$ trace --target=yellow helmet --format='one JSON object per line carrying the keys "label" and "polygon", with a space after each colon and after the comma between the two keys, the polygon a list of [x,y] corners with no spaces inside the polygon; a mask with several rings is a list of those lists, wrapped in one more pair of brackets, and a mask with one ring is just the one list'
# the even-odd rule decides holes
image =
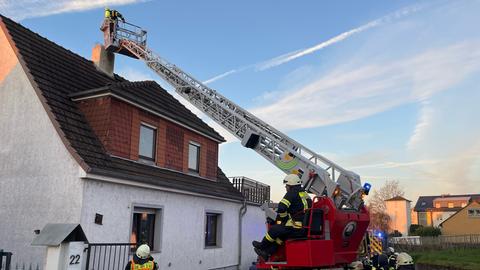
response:
{"label": "yellow helmet", "polygon": [[301,185],[302,183],[302,182],[298,175],[294,174],[289,174],[284,178],[283,183],[289,186]]}
{"label": "yellow helmet", "polygon": [[142,244],[137,248],[136,253],[137,257],[139,257],[141,259],[147,259],[149,257],[150,253],[150,249],[148,245],[146,244]]}

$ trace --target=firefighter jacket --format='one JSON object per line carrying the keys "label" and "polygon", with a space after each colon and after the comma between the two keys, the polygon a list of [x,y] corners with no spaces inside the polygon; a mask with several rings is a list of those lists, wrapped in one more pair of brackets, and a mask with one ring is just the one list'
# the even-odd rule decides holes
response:
{"label": "firefighter jacket", "polygon": [[136,254],[133,254],[133,259],[129,261],[127,265],[125,266],[125,270],[158,270],[158,266],[156,262],[154,262],[153,257],[150,256],[148,259],[143,259],[139,258]]}
{"label": "firefighter jacket", "polygon": [[296,229],[301,229],[303,225],[303,221],[305,214],[305,210],[311,207],[312,201],[309,196],[300,185],[296,186],[292,186],[279,203],[277,211],[277,216],[276,218],[277,224],[283,224],[288,227],[292,227]]}

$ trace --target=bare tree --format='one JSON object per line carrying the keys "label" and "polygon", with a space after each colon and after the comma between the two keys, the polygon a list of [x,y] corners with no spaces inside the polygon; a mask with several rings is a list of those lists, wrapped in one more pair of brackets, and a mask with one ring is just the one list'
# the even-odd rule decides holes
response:
{"label": "bare tree", "polygon": [[377,213],[386,212],[386,207],[385,200],[393,198],[397,196],[404,196],[405,193],[403,188],[400,186],[399,182],[394,180],[390,181],[387,180],[383,186],[378,189],[373,189],[373,193],[369,199],[368,207],[369,211]]}
{"label": "bare tree", "polygon": [[370,215],[370,220],[369,229],[372,230],[377,230],[381,231],[386,232],[390,231],[390,223],[391,219],[389,215],[385,212],[371,212]]}
{"label": "bare tree", "polygon": [[386,232],[390,230],[390,225],[389,227],[390,220],[390,216],[386,212],[386,207],[385,200],[393,198],[397,196],[404,196],[404,189],[400,186],[398,181],[392,181],[386,181],[384,185],[377,190],[373,190],[373,193],[369,199],[368,208],[370,212],[370,223],[369,228],[371,229],[384,231]]}

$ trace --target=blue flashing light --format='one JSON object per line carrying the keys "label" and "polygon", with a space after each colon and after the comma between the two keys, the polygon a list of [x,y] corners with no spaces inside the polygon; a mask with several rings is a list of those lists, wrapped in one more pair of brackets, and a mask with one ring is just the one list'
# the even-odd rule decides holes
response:
{"label": "blue flashing light", "polygon": [[365,196],[366,195],[368,195],[371,188],[371,184],[367,183],[366,182],[363,186]]}
{"label": "blue flashing light", "polygon": [[380,232],[376,235],[380,238],[382,238],[383,234]]}

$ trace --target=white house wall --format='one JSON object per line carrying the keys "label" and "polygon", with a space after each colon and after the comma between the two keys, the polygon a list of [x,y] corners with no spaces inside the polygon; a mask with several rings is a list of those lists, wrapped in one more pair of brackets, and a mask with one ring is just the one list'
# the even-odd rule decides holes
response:
{"label": "white house wall", "polygon": [[266,230],[266,226],[265,221],[266,221],[265,212],[257,206],[253,205],[247,205],[247,211],[242,219],[242,269],[248,269],[252,264],[252,262],[256,261],[257,256],[254,251],[251,243],[255,240],[260,241],[265,235]]}
{"label": "white house wall", "polygon": [[[218,268],[237,269],[233,267],[238,263],[238,227],[240,203],[169,192],[87,179],[84,188],[84,206],[82,212],[82,226],[90,242],[130,242],[132,212],[135,205],[162,209],[161,251],[152,253],[154,257],[158,262],[161,269],[214,269]],[[242,250],[244,254],[242,261],[246,264],[241,268],[246,270],[256,258],[252,252],[251,241],[262,237],[264,232],[264,216],[260,209],[250,205],[244,219],[243,246]],[[204,248],[204,237],[205,215],[207,211],[222,213],[222,233],[221,248]],[[103,215],[103,225],[94,224],[94,218],[96,213]]]}
{"label": "white house wall", "polygon": [[45,247],[31,247],[30,244],[35,236],[34,230],[43,228],[46,223],[79,223],[82,201],[82,182],[78,177],[81,169],[71,156],[66,149],[24,72],[18,63],[0,85],[0,248],[13,252],[13,259],[14,265],[18,262],[38,262],[42,265],[46,251]]}

